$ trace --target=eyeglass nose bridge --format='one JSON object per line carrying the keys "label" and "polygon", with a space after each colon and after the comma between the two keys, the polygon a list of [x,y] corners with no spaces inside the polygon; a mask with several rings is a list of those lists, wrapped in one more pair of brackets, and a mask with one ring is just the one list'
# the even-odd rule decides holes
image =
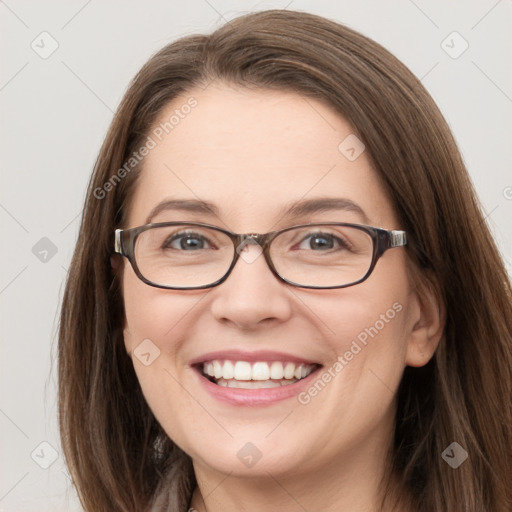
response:
{"label": "eyeglass nose bridge", "polygon": [[233,238],[235,245],[235,250],[238,256],[240,256],[242,251],[249,245],[258,245],[263,253],[266,253],[266,247],[268,244],[268,234],[249,233],[245,234],[241,234],[237,235]]}
{"label": "eyeglass nose bridge", "polygon": [[[257,260],[260,256],[263,256],[270,270],[278,279],[282,280],[282,279],[277,272],[270,257],[269,248],[271,242],[275,236],[276,232],[271,232],[269,233],[261,234],[257,233],[237,234],[232,239],[235,246],[235,251],[234,260],[228,274],[231,272],[239,259],[243,259],[247,263],[252,263]],[[260,250],[247,253],[242,252],[249,245],[257,245]]]}
{"label": "eyeglass nose bridge", "polygon": [[[250,265],[262,256],[265,261],[267,266],[271,272],[279,281],[286,282],[277,271],[271,258],[269,252],[270,244],[275,237],[276,232],[272,232],[268,233],[262,234],[257,233],[237,234],[233,234],[232,239],[234,243],[235,251],[234,257],[231,265],[225,276],[221,279],[223,283],[230,275],[238,262],[239,258],[243,260]],[[249,245],[256,245],[259,247],[259,251],[255,251],[248,253],[243,253],[243,249]]]}

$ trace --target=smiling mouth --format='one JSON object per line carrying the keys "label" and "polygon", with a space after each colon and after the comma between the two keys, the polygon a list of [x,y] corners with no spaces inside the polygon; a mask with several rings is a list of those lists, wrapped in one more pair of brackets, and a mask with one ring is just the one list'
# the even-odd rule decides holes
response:
{"label": "smiling mouth", "polygon": [[283,362],[277,361],[269,362],[261,361],[252,363],[247,361],[219,360],[217,359],[197,365],[199,370],[203,376],[218,386],[224,387],[246,389],[253,389],[274,388],[293,384],[307,377],[322,366],[318,364],[298,364],[291,362]]}

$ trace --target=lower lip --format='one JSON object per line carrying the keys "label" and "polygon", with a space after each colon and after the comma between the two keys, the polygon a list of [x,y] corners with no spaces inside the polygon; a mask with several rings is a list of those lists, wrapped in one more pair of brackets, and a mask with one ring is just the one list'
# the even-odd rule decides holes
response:
{"label": "lower lip", "polygon": [[232,388],[220,386],[212,382],[208,379],[199,371],[197,371],[200,381],[208,393],[209,393],[216,399],[237,406],[261,406],[270,405],[277,402],[297,396],[302,391],[310,385],[311,380],[313,380],[320,368],[316,368],[311,374],[295,383],[273,388],[251,389]]}

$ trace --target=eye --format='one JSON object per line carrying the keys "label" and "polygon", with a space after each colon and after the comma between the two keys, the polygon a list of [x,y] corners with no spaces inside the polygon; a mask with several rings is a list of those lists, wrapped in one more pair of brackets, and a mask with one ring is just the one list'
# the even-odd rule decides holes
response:
{"label": "eye", "polygon": [[350,248],[350,244],[345,240],[331,234],[325,233],[315,233],[310,235],[309,235],[298,244],[298,249],[320,251],[324,251],[336,249],[346,249]]}
{"label": "eye", "polygon": [[206,237],[196,233],[179,233],[174,235],[165,241],[163,247],[167,249],[172,249],[188,251],[195,251],[205,249],[209,249],[213,247],[209,242]]}

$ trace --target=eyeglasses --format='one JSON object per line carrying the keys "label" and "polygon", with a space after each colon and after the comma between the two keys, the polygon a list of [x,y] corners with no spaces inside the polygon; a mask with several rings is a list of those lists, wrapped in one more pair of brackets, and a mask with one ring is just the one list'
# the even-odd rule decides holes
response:
{"label": "eyeglasses", "polygon": [[[264,234],[236,234],[218,227],[201,223],[166,222],[143,225],[139,227],[115,230],[115,252],[127,257],[138,277],[146,284],[159,288],[181,290],[203,289],[217,286],[226,280],[240,258],[250,264],[262,254],[269,268],[278,279],[296,287],[316,289],[330,289],[347,287],[360,283],[369,277],[379,259],[388,249],[407,245],[405,231],[389,230],[362,225],[342,223],[314,223],[294,226]],[[249,250],[251,245],[257,246]]]}

